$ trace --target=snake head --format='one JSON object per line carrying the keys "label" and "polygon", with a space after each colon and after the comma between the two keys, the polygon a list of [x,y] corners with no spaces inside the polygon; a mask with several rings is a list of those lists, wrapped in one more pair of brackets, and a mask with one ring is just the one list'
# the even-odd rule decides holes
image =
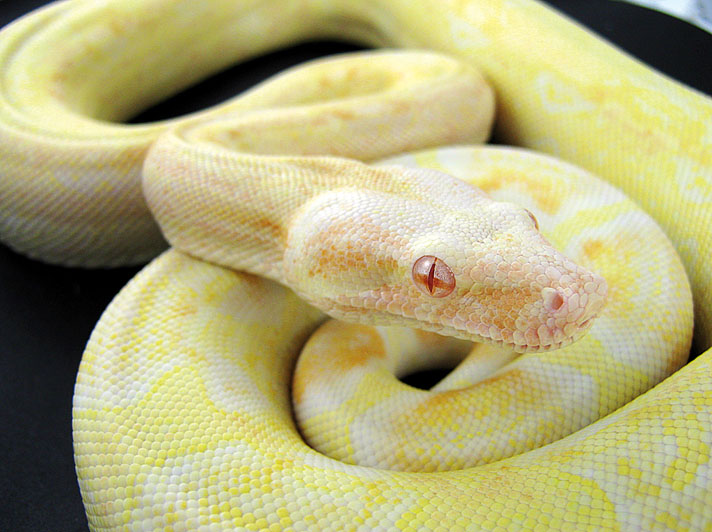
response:
{"label": "snake head", "polygon": [[[578,265],[556,250],[539,232],[532,214],[511,204],[493,203],[484,207],[491,219],[501,221],[490,225],[485,238],[479,238],[465,246],[457,243],[461,238],[449,236],[443,231],[440,236],[440,245],[429,244],[413,250],[413,283],[419,292],[419,300],[412,312],[416,316],[436,316],[444,326],[442,331],[474,340],[502,344],[519,352],[548,350],[562,347],[583,336],[604,306],[607,294],[607,284],[602,277]],[[459,249],[469,249],[466,254]]]}
{"label": "snake head", "polygon": [[574,263],[553,247],[539,231],[534,214],[514,204],[495,201],[471,185],[441,173],[433,180],[433,170],[406,170],[411,184],[406,197],[382,191],[341,189],[316,196],[293,221],[284,258],[285,280],[297,293],[336,318],[370,324],[410,326],[475,341],[497,343],[521,352],[556,349],[577,340],[589,329],[606,302],[607,286],[604,278]]}

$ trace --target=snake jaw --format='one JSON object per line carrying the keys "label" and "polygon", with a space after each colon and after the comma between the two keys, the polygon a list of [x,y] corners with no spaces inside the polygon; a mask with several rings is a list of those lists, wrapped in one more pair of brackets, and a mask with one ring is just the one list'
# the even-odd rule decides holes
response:
{"label": "snake jaw", "polygon": [[[474,341],[504,344],[519,352],[553,349],[570,343],[583,334],[600,308],[606,292],[596,293],[606,282],[559,253],[539,232],[537,219],[527,210],[510,202],[495,201],[477,189],[449,175],[384,166],[384,177],[405,179],[410,195],[405,197],[380,190],[337,188],[315,194],[292,215],[282,261],[282,281],[311,303],[336,318],[367,324],[410,326]],[[431,187],[435,178],[450,185],[446,193]]]}
{"label": "snake jaw", "polygon": [[484,287],[480,285],[457,289],[448,297],[434,298],[413,285],[388,284],[364,291],[356,295],[340,295],[332,299],[309,300],[313,304],[325,310],[334,318],[374,325],[391,325],[396,319],[401,326],[409,326],[472,341],[500,345],[519,353],[548,351],[564,347],[578,340],[588,332],[605,304],[608,285],[603,278],[580,267],[574,266],[577,277],[564,285],[536,287],[516,291],[503,287]]}

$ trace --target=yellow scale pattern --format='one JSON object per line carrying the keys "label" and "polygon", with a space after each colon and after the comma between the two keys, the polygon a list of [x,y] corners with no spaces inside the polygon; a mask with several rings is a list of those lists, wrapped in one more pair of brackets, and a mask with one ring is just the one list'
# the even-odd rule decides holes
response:
{"label": "yellow scale pattern", "polygon": [[[171,249],[152,262],[117,297],[97,325],[80,366],[75,396],[74,431],[77,472],[92,530],[356,529],[509,530],[706,530],[712,528],[712,314],[712,102],[708,98],[660,76],[535,1],[429,0],[317,1],[238,0],[228,1],[133,0],[98,2],[64,1],[27,17],[0,32],[0,237],[18,250],[48,261],[92,265],[137,262],[154,255],[164,244],[142,198],[138,174],[148,146],[172,123],[130,127],[101,122],[118,120],[232,62],[294,40],[337,35],[376,45],[414,47],[444,52],[481,69],[497,94],[497,135],[509,143],[551,153],[595,173],[623,190],[660,224],[679,254],[691,284],[695,315],[695,349],[705,352],[661,383],[604,418],[544,447],[475,468],[435,473],[400,472],[342,463],[306,446],[292,419],[289,390],[294,351],[325,317],[286,289],[266,280],[212,266]],[[227,105],[237,111],[279,105],[283,94],[248,95]],[[684,332],[673,327],[658,333],[668,342],[679,343]],[[29,165],[37,179],[23,179]]]}

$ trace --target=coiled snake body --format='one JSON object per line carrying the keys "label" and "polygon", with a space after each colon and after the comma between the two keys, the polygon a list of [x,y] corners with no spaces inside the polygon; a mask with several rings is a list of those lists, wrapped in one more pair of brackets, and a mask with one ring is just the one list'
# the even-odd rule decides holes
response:
{"label": "coiled snake body", "polygon": [[[165,245],[153,217],[174,248],[154,260],[115,299],[97,325],[82,359],[74,398],[74,436],[77,473],[91,528],[191,530],[418,529],[704,529],[712,527],[712,382],[709,350],[681,369],[690,348],[694,297],[696,344],[711,345],[712,104],[709,99],[663,78],[535,2],[278,1],[72,1],[53,4],[0,32],[0,234],[5,242],[34,257],[67,264],[110,265],[144,261]],[[323,61],[294,69],[215,109],[166,123],[126,126],[111,123],[242,57],[296,40],[336,35],[379,45],[429,49],[445,53],[392,51]],[[491,124],[492,92],[473,66],[480,68],[496,94],[498,135],[509,143],[555,154],[599,175],[625,191],[647,214],[612,186],[567,163],[519,149],[470,146],[486,138]],[[393,377],[445,359],[459,367],[430,392],[408,388]],[[373,328],[372,323],[415,327],[485,342],[476,346],[405,328]],[[358,323],[326,322],[323,312]]]}

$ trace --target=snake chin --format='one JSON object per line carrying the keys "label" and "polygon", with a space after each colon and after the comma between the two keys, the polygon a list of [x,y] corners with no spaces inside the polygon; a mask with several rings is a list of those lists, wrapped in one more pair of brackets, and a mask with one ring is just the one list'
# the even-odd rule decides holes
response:
{"label": "snake chin", "polygon": [[605,297],[599,298],[587,308],[585,319],[559,327],[552,323],[551,327],[530,327],[524,331],[509,329],[499,329],[478,319],[464,320],[454,316],[450,316],[440,308],[425,309],[406,304],[399,305],[391,298],[384,298],[382,291],[374,291],[368,294],[360,294],[359,298],[341,296],[333,299],[313,300],[309,303],[326,310],[331,317],[350,322],[380,326],[390,326],[394,325],[419,329],[478,343],[488,343],[519,353],[530,353],[556,350],[567,346],[583,338],[593,326],[596,318],[605,304]]}

